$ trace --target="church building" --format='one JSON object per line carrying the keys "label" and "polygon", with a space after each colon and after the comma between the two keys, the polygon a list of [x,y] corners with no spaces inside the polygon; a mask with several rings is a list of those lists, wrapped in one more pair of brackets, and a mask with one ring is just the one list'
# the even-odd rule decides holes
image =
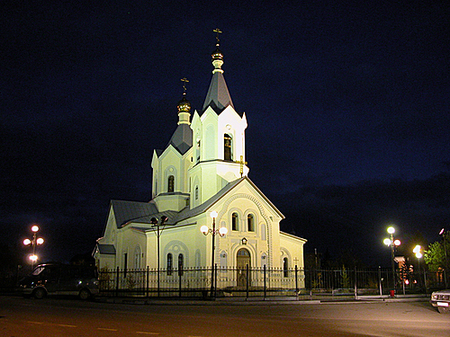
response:
{"label": "church building", "polygon": [[217,39],[216,48],[212,54],[212,77],[203,107],[193,112],[185,92],[178,106],[178,124],[165,149],[154,151],[151,161],[152,171],[152,199],[148,202],[114,200],[110,202],[109,214],[103,236],[98,239],[93,254],[99,268],[114,269],[146,269],[206,268],[215,265],[219,268],[277,268],[286,270],[296,268],[300,270],[304,268],[303,246],[307,241],[297,236],[280,231],[280,222],[285,217],[277,208],[250,179],[245,150],[246,141],[247,115],[235,110],[223,73],[223,56]]}

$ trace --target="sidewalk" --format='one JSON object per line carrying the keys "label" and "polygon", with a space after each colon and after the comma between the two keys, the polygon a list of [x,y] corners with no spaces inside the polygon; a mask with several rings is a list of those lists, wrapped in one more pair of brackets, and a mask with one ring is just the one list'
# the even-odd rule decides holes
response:
{"label": "sidewalk", "polygon": [[378,296],[360,296],[356,299],[353,297],[335,296],[323,297],[315,296],[311,299],[291,297],[251,297],[247,298],[243,297],[221,297],[214,299],[173,298],[148,298],[142,297],[138,298],[128,297],[99,297],[94,301],[105,303],[121,304],[144,305],[230,305],[228,306],[237,305],[315,305],[319,304],[360,303],[389,302],[404,302],[425,301],[429,301],[429,295],[418,294],[416,295],[398,295],[392,298],[388,295]]}

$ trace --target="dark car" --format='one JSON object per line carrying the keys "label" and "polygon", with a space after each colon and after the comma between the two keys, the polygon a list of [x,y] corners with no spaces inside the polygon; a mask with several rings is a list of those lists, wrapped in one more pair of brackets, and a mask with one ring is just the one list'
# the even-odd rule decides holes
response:
{"label": "dark car", "polygon": [[96,267],[83,266],[63,264],[53,263],[38,265],[31,274],[19,281],[19,287],[25,297],[33,296],[40,299],[48,295],[74,295],[84,300],[91,298],[99,293],[98,283],[98,273]]}

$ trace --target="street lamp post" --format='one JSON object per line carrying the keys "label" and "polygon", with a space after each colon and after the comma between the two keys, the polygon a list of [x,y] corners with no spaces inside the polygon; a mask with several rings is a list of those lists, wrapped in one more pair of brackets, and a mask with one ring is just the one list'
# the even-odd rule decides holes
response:
{"label": "street lamp post", "polygon": [[395,247],[399,246],[401,244],[400,240],[394,238],[395,228],[391,226],[391,227],[387,228],[387,232],[390,234],[390,238],[387,238],[383,241],[386,245],[391,247],[391,264],[392,268],[393,284],[393,290],[395,295],[396,286],[395,273]]}
{"label": "street lamp post", "polygon": [[23,242],[23,244],[27,246],[30,245],[32,246],[32,255],[29,256],[30,261],[31,259],[31,264],[32,270],[34,269],[34,265],[37,260],[38,260],[38,256],[36,254],[36,246],[44,243],[44,239],[39,237],[38,239],[37,235],[37,231],[38,232],[40,228],[36,224],[31,227],[31,231],[33,232],[33,237],[31,240],[27,238]]}
{"label": "street lamp post", "polygon": [[228,231],[226,227],[221,227],[220,229],[216,230],[215,224],[215,220],[218,214],[216,211],[211,211],[210,215],[212,219],[212,229],[205,225],[200,228],[200,231],[206,236],[209,234],[213,235],[212,236],[212,255],[211,278],[211,287],[210,294],[211,298],[214,298],[215,292],[214,282],[215,268],[215,235],[218,234],[222,237],[226,235]]}
{"label": "street lamp post", "polygon": [[[413,254],[414,252],[417,259],[418,267],[419,279],[420,281],[420,260],[423,256],[422,252],[422,248],[420,245],[416,245],[414,249],[413,250]],[[427,293],[426,284],[426,278],[425,267],[423,271],[424,275],[424,285],[425,293]]]}
{"label": "street lamp post", "polygon": [[157,245],[157,288],[158,298],[160,295],[160,237],[164,228],[164,227],[160,231],[160,226],[161,226],[165,226],[164,225],[168,218],[166,216],[162,216],[161,219],[160,223],[158,223],[158,218],[157,220],[154,216],[151,220],[151,224],[156,227]]}
{"label": "street lamp post", "polygon": [[443,227],[439,233],[439,235],[442,235],[442,239],[444,248],[445,259],[444,276],[445,288],[447,288],[447,275],[448,259],[447,255],[446,238],[447,233]]}

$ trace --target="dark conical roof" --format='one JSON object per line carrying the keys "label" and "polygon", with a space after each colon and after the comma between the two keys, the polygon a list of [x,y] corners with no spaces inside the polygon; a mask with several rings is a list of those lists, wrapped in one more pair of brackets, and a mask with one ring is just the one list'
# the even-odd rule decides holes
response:
{"label": "dark conical roof", "polygon": [[213,74],[206,98],[203,107],[203,111],[209,106],[216,108],[220,111],[224,109],[230,105],[234,107],[228,88],[223,75],[223,71],[221,67],[223,63],[223,55],[219,48],[218,44],[212,54],[212,63],[214,67]]}

